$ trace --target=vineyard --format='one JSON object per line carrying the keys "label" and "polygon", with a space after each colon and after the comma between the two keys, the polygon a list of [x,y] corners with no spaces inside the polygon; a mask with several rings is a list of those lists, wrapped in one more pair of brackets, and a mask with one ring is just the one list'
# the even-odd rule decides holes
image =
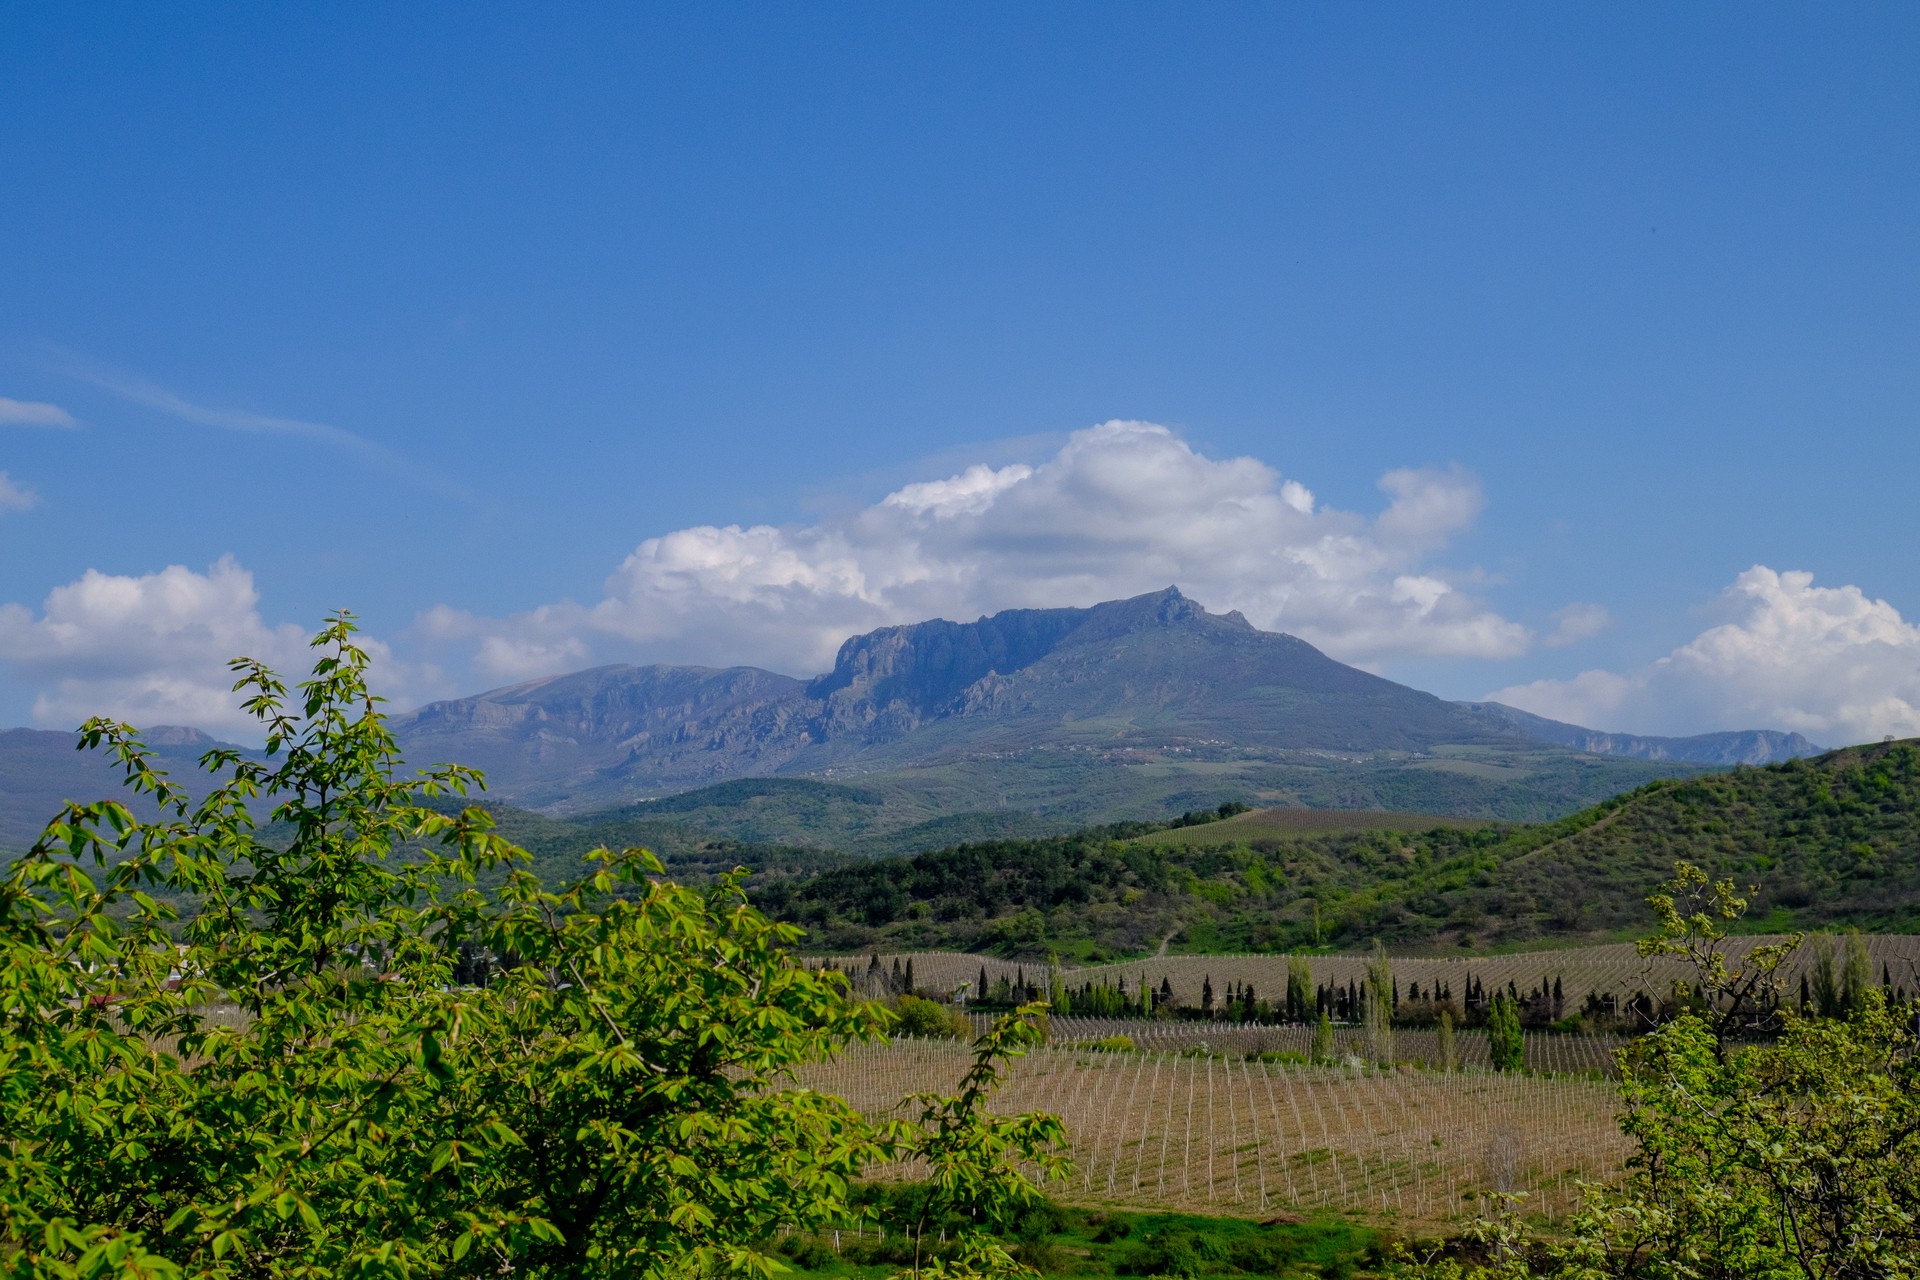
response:
{"label": "vineyard", "polygon": [[[1221,1023],[1059,1016],[1049,1018],[1048,1031],[1050,1044],[1086,1046],[1115,1036],[1126,1036],[1138,1051],[1229,1054],[1240,1057],[1275,1054],[1304,1058],[1311,1056],[1314,1028],[1301,1024]],[[1617,1074],[1615,1055],[1627,1041],[1625,1037],[1553,1033],[1523,1034],[1525,1069],[1536,1073],[1611,1076]],[[1394,1059],[1416,1065],[1441,1064],[1444,1052],[1436,1030],[1395,1028],[1392,1034]],[[1454,1034],[1455,1063],[1466,1068],[1491,1069],[1492,1061],[1486,1034],[1464,1030]],[[1334,1057],[1338,1060],[1370,1060],[1374,1052],[1363,1027],[1333,1027]],[[990,1019],[976,1014],[975,1025],[982,1028]]]}
{"label": "vineyard", "polygon": [[[1608,1179],[1621,1168],[1628,1148],[1616,1125],[1617,1094],[1609,1082],[1464,1071],[1452,1073],[1265,1062],[1234,1056],[1169,1052],[1106,1052],[1054,1042],[1015,1062],[994,1105],[1000,1111],[1046,1110],[1067,1123],[1075,1172],[1059,1197],[1087,1203],[1233,1213],[1342,1212],[1411,1224],[1446,1224],[1475,1212],[1475,1194],[1488,1191],[1524,1191],[1528,1214],[1556,1220],[1575,1207],[1581,1182]],[[966,1065],[968,1049],[954,1041],[902,1041],[891,1047],[865,1047],[802,1071],[801,1084],[846,1098],[868,1114],[887,1113],[910,1093],[953,1089]]]}

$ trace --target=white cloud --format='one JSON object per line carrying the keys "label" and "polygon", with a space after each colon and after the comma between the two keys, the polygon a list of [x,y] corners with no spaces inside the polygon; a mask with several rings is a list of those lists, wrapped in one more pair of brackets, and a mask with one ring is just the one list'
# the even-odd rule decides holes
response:
{"label": "white cloud", "polygon": [[1613,627],[1614,620],[1610,612],[1603,606],[1585,603],[1572,603],[1552,614],[1557,624],[1554,630],[1542,640],[1546,647],[1563,647],[1591,637]]}
{"label": "white cloud", "polygon": [[5,470],[0,470],[0,513],[23,511],[30,509],[40,501],[36,492],[13,481]]}
{"label": "white cloud", "polygon": [[[38,612],[20,604],[0,604],[0,661],[40,691],[31,710],[37,724],[73,728],[91,716],[104,715],[141,725],[186,724],[257,740],[256,722],[241,712],[226,660],[243,655],[264,661],[292,683],[312,666],[308,629],[289,623],[270,625],[261,618],[253,575],[227,556],[202,573],[177,565],[141,576],[110,575],[93,570],[49,593]],[[433,671],[396,665],[384,643],[361,637],[374,660],[373,678],[384,691],[432,680]]]}
{"label": "white cloud", "polygon": [[1162,425],[1116,421],[1075,433],[1053,457],[1036,466],[970,467],[951,477],[907,485],[853,515],[795,527],[698,526],[648,538],[608,577],[602,600],[586,606],[564,601],[500,620],[438,608],[420,616],[418,631],[432,640],[477,645],[476,664],[489,679],[518,679],[601,661],[747,662],[798,673],[825,669],[843,638],[874,627],[938,616],[965,619],[1006,608],[1084,605],[1176,584],[1212,610],[1241,609],[1256,625],[1291,631],[1347,661],[1371,662],[1403,654],[1505,658],[1526,650],[1531,636],[1462,589],[1459,576],[1426,562],[1484,506],[1478,484],[1464,471],[1396,470],[1379,482],[1390,502],[1373,518],[1322,507],[1306,487],[1252,458],[1208,459]]}
{"label": "white cloud", "polygon": [[51,403],[16,400],[0,396],[0,425],[13,425],[64,428],[77,427],[77,421],[64,409]]}
{"label": "white cloud", "polygon": [[1625,674],[1594,669],[1566,681],[1545,680],[1501,690],[1488,697],[1549,717],[1611,731],[1684,734],[1716,729],[1773,728],[1798,731],[1821,744],[1836,745],[1920,734],[1920,627],[1907,622],[1889,602],[1870,598],[1856,586],[1816,587],[1811,574],[1756,566],[1739,575],[1720,600],[1732,616],[1651,664]]}

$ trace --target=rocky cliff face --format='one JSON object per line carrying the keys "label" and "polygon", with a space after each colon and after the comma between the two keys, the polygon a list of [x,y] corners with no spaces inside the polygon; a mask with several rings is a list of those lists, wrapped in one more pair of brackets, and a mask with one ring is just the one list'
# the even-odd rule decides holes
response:
{"label": "rocky cliff face", "polygon": [[533,803],[551,803],[627,769],[648,795],[776,769],[805,741],[797,722],[805,703],[800,680],[753,668],[642,667],[610,666],[522,684],[468,698],[434,704],[395,718],[395,729],[412,761],[457,760],[484,769],[495,793]]}

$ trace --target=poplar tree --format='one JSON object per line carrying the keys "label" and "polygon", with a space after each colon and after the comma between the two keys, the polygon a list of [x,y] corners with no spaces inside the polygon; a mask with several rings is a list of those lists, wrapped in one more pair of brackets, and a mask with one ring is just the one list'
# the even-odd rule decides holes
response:
{"label": "poplar tree", "polygon": [[1518,1071],[1524,1069],[1524,1042],[1520,1026],[1517,1000],[1509,993],[1497,993],[1492,1004],[1488,1024],[1489,1054],[1494,1070],[1503,1072]]}
{"label": "poplar tree", "polygon": [[1363,1009],[1370,1058],[1377,1064],[1390,1064],[1393,1060],[1393,1042],[1392,1019],[1394,1004],[1394,982],[1390,962],[1381,943],[1376,939],[1365,969],[1365,1001]]}

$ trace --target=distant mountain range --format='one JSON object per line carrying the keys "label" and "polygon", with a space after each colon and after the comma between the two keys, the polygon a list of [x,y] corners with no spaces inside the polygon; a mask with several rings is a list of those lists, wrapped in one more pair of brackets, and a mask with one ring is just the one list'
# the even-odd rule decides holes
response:
{"label": "distant mountain range", "polygon": [[[393,727],[413,762],[459,761],[485,770],[494,799],[557,814],[660,807],[663,798],[748,779],[789,779],[786,787],[759,786],[755,838],[858,843],[909,832],[1030,833],[1232,799],[1341,808],[1384,808],[1522,819],[1556,816],[1658,775],[1810,755],[1818,749],[1798,735],[1753,731],[1671,739],[1602,734],[1491,703],[1452,703],[1337,662],[1296,637],[1258,630],[1237,613],[1214,615],[1174,589],[1086,608],[1010,610],[966,624],[938,620],[878,630],[846,641],[831,671],[807,681],[751,667],[610,666],[529,682],[396,715]],[[20,845],[19,829],[44,820],[67,787],[97,790],[103,769],[61,750],[73,737],[22,730],[0,734],[0,845]],[[675,806],[726,826],[722,807],[693,796]],[[187,731],[167,736],[167,751],[193,754]],[[828,810],[843,815],[823,830],[815,819]]]}
{"label": "distant mountain range", "polygon": [[1761,765],[1818,755],[1824,750],[1799,733],[1770,730],[1727,731],[1682,737],[1661,737],[1606,733],[1541,717],[1497,702],[1468,702],[1457,704],[1539,740],[1554,743],[1582,753],[1659,761],[1672,760],[1727,767],[1738,765]]}

